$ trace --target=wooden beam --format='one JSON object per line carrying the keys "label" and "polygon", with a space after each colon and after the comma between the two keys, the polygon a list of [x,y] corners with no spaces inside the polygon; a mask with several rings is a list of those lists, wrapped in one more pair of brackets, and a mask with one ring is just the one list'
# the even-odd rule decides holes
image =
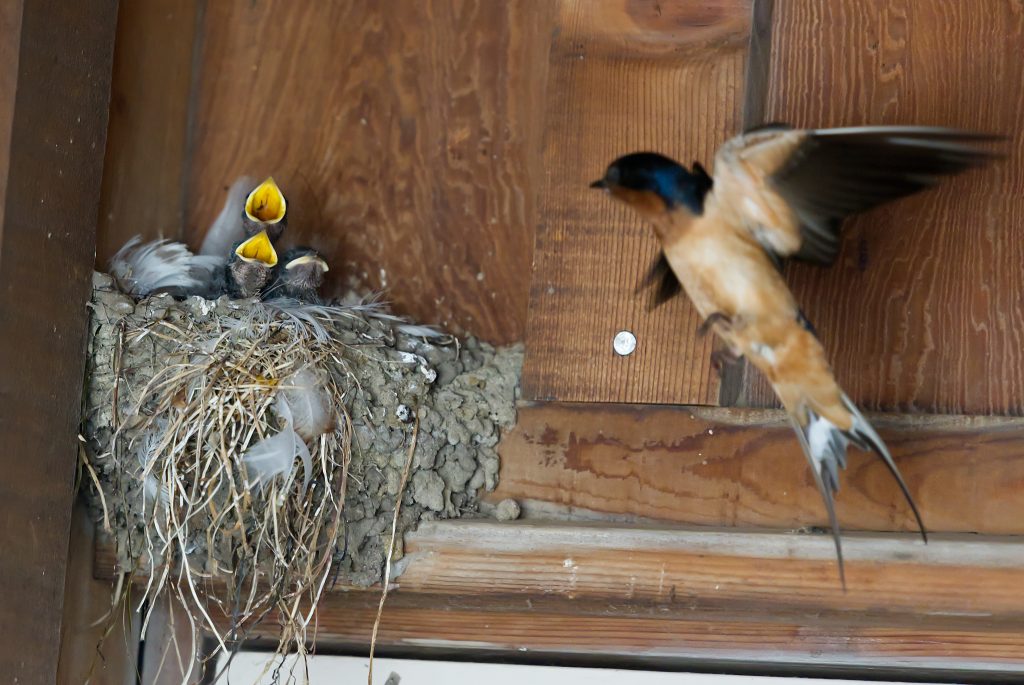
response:
{"label": "wooden beam", "polygon": [[[552,654],[586,663],[652,663],[662,668],[700,661],[760,672],[781,666],[812,670],[843,668],[846,675],[870,668],[925,676],[944,671],[983,677],[1024,671],[1024,539],[968,536],[937,536],[926,546],[911,534],[851,535],[846,539],[848,592],[840,589],[831,540],[825,535],[521,522],[459,521],[425,522],[406,537],[396,585],[384,610],[379,646],[401,652],[498,654],[505,658],[539,658],[538,654]],[[316,618],[317,651],[342,648],[366,651],[380,589],[349,590],[326,593]],[[257,635],[273,638],[276,622],[270,617]]]}
{"label": "wooden beam", "polygon": [[102,270],[111,256],[132,236],[139,234],[148,239],[162,238],[184,239],[185,182],[188,166],[187,146],[196,36],[201,13],[199,0],[147,0],[143,2],[124,2],[120,4],[113,68],[111,105],[97,243],[97,264]]}
{"label": "wooden beam", "polygon": [[[616,156],[649,148],[684,160],[709,164],[716,147],[739,128],[743,99],[743,80],[751,22],[751,0],[683,1],[559,0],[558,30],[551,49],[544,162],[545,174],[531,288],[522,396],[528,399],[573,401],[717,404],[720,389],[709,360],[713,336],[697,337],[699,318],[684,297],[647,312],[647,297],[633,293],[656,254],[657,242],[651,229],[625,208],[597,195],[588,186]],[[636,352],[622,358],[613,351],[612,340],[621,329],[631,331],[637,339]]]}
{"label": "wooden beam", "polygon": [[503,524],[462,520],[425,524],[405,537],[404,571],[398,581],[402,591],[459,595],[561,595],[572,599],[589,597],[620,601],[648,601],[734,607],[739,612],[780,604],[795,612],[835,611],[948,615],[973,614],[1024,621],[1024,594],[1014,590],[1024,579],[1024,539],[1011,537],[935,536],[927,545],[911,534],[851,535],[845,542],[848,592],[840,590],[834,549],[830,535],[701,529],[645,528],[600,524],[529,522]]}
{"label": "wooden beam", "polygon": [[0,670],[8,680],[24,683],[53,683],[56,675],[77,446],[86,333],[86,305],[90,292],[112,63],[117,0],[23,0],[17,85],[11,131],[9,163],[0,251],[0,366],[5,370],[0,379],[0,469],[0,572],[5,595],[0,607]]}
{"label": "wooden beam", "polygon": [[[844,677],[953,678],[959,681],[1019,683],[1024,672],[1019,657],[1024,651],[1021,624],[942,616],[909,618],[884,625],[866,625],[844,616],[821,614],[811,617],[786,615],[751,617],[732,613],[657,604],[598,603],[543,597],[507,597],[501,602],[443,596],[416,596],[413,601],[396,591],[384,611],[378,641],[379,655],[442,655],[534,662],[551,662],[664,669],[691,668],[750,673],[825,674]],[[320,651],[343,650],[364,653],[377,606],[372,595],[330,594],[318,615],[318,643]]]}
{"label": "wooden beam", "polygon": [[[22,0],[10,0],[0,3],[0,217],[3,216],[8,171],[11,136],[11,127],[14,109],[18,67],[18,52],[20,40],[22,4]],[[0,236],[2,236],[2,221],[0,221]]]}
{"label": "wooden beam", "polygon": [[[643,663],[666,667],[691,662],[728,664],[723,667],[759,671],[781,666],[810,670],[843,668],[845,675],[868,669],[913,672],[919,677],[945,670],[971,674],[1024,673],[1024,600],[1018,590],[1024,578],[1024,541],[965,538],[937,539],[927,547],[909,536],[849,538],[848,593],[839,589],[830,541],[825,536],[552,525],[460,521],[426,523],[406,538],[404,570],[384,612],[379,645],[386,650],[485,653],[529,659],[548,653],[585,662]],[[318,650],[343,647],[364,650],[375,611],[376,593],[349,592],[328,594],[317,617]]]}
{"label": "wooden beam", "polygon": [[[645,519],[714,526],[750,526],[787,529],[828,525],[824,507],[795,437],[781,411],[662,406],[537,403],[521,406],[517,425],[503,436],[499,449],[503,462],[498,489],[487,498],[495,502],[507,497],[520,500],[528,516],[578,519],[625,520]],[[891,449],[930,530],[937,532],[976,532],[995,535],[1024,534],[1024,504],[1018,488],[1024,477],[1024,419],[876,415],[869,417]],[[916,525],[900,492],[884,465],[874,456],[851,450],[848,470],[841,472],[836,510],[845,530],[912,531]]]}
{"label": "wooden beam", "polygon": [[61,641],[56,682],[61,685],[134,685],[137,681],[138,649],[140,621],[130,608],[122,607],[116,610],[112,624],[106,620],[110,615],[115,583],[113,575],[98,579],[94,574],[94,555],[96,551],[96,527],[84,502],[80,499],[74,510],[64,597],[64,617],[61,629]]}

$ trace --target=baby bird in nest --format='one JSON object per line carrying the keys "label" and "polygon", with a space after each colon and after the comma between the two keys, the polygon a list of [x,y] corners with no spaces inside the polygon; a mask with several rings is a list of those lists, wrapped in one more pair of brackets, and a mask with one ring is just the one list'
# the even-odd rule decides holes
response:
{"label": "baby bird in nest", "polygon": [[110,261],[109,271],[124,292],[137,298],[166,292],[178,298],[196,295],[211,299],[227,294],[234,298],[247,298],[259,295],[273,282],[278,261],[277,253],[273,245],[281,236],[286,225],[287,202],[278,185],[270,178],[253,188],[252,178],[244,177],[237,180],[229,190],[223,209],[209,229],[198,254],[193,253],[181,242],[160,240],[143,243],[139,235],[127,242]]}
{"label": "baby bird in nest", "polygon": [[246,298],[255,297],[265,290],[272,279],[275,269],[278,265],[278,255],[266,230],[261,230],[255,235],[239,243],[232,252],[225,269],[226,293],[233,298]]}
{"label": "baby bird in nest", "polygon": [[320,303],[319,290],[329,269],[328,265],[321,255],[312,247],[299,246],[288,249],[284,254],[277,270],[274,283],[267,291],[275,297],[283,296],[310,303]]}
{"label": "baby bird in nest", "polygon": [[272,177],[268,177],[265,181],[253,188],[246,198],[241,218],[245,237],[253,237],[262,231],[266,231],[271,242],[275,243],[279,240],[287,225],[287,202],[283,193]]}

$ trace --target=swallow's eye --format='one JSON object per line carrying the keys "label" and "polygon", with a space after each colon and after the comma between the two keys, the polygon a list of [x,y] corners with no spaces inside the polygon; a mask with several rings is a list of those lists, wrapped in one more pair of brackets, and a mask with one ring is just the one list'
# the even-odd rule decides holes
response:
{"label": "swallow's eye", "polygon": [[606,181],[612,184],[618,184],[620,180],[621,173],[619,168],[616,164],[608,168],[605,178]]}

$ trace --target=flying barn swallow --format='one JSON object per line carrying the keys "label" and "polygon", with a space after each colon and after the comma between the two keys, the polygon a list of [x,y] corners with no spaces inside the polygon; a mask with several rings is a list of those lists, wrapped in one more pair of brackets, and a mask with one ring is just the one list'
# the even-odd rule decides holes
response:
{"label": "flying barn swallow", "polygon": [[841,582],[846,587],[841,544],[833,497],[839,486],[839,467],[845,468],[848,443],[878,454],[894,477],[913,512],[923,538],[928,541],[924,524],[907,486],[883,441],[838,385],[815,332],[801,312],[780,271],[783,258],[794,258],[822,265],[832,265],[840,249],[840,227],[845,217],[933,186],[943,177],[980,166],[996,156],[975,145],[999,137],[934,127],[865,127],[799,130],[783,125],[769,125],[732,138],[717,152],[711,176],[696,162],[691,170],[660,154],[644,152],[621,156],[608,167],[603,178],[591,184],[632,207],[652,224],[663,248],[648,280],[663,279],[657,299],[668,299],[682,286],[708,327],[723,339],[734,356],[744,356],[767,377],[789,416],[825,504],[834,537]]}

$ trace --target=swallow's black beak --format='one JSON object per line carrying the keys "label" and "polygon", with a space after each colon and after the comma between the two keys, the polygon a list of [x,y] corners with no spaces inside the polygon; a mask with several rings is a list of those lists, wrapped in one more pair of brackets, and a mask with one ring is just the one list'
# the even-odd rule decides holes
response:
{"label": "swallow's black beak", "polygon": [[590,188],[599,189],[603,189],[607,190],[608,186],[604,178],[592,182],[589,186]]}

